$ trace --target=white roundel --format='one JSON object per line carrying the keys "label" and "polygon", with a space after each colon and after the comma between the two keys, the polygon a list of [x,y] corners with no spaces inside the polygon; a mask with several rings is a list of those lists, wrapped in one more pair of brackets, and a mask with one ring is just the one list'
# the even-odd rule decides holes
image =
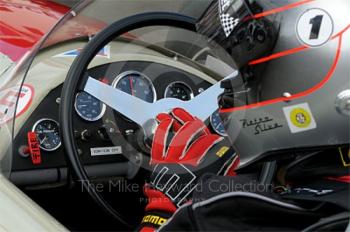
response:
{"label": "white roundel", "polygon": [[320,46],[328,42],[331,37],[333,33],[334,27],[333,21],[330,15],[325,11],[321,9],[315,9],[309,9],[301,15],[297,23],[297,29],[296,27],[298,37],[301,42],[307,46],[316,47]]}
{"label": "white roundel", "polygon": [[[30,107],[32,100],[34,96],[34,89],[31,85],[24,84],[21,89],[21,86],[16,86],[12,87],[2,90],[0,90],[0,126],[3,124],[8,122],[13,119],[13,116],[17,117],[23,114]],[[14,114],[16,111],[16,116]],[[17,101],[18,98],[18,103]]]}

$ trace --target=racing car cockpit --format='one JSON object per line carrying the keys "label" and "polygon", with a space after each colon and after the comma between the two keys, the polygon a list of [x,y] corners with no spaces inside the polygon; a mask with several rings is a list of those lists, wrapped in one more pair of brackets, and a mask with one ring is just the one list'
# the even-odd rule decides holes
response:
{"label": "racing car cockpit", "polygon": [[[146,1],[82,1],[68,12],[32,52],[25,56],[19,65],[8,70],[1,84],[1,105],[1,142],[2,172],[6,174],[10,181],[21,188],[39,204],[70,229],[80,230],[95,224],[109,229],[105,213],[98,208],[90,211],[89,207],[95,208],[95,204],[88,205],[89,199],[82,200],[82,196],[90,194],[100,206],[116,217],[121,216],[111,206],[124,212],[126,218],[134,218],[135,226],[139,221],[145,202],[139,200],[142,193],[142,186],[147,175],[150,147],[150,141],[156,122],[152,120],[159,113],[170,111],[173,107],[184,107],[205,121],[213,131],[225,137],[226,133],[218,113],[217,97],[223,91],[220,87],[219,81],[235,72],[235,64],[225,50],[220,47],[209,46],[207,39],[196,33],[196,18],[200,17],[208,5],[210,1],[181,1],[177,2],[157,1],[150,3]],[[100,31],[104,31],[104,41],[96,41],[94,46],[86,48]],[[74,60],[79,56],[89,59],[74,68],[72,66]],[[67,149],[75,154],[71,157],[67,156]],[[83,73],[78,76],[72,72],[79,70]],[[70,207],[76,204],[79,209],[74,210]],[[125,17],[122,23],[113,23]],[[125,18],[136,14],[141,14],[136,17]],[[65,84],[67,76],[69,80],[69,85]],[[157,11],[166,13],[148,13]],[[96,223],[99,219],[105,223]],[[79,218],[75,223],[73,217]],[[73,171],[80,169],[79,173]]]}
{"label": "racing car cockpit", "polygon": [[[201,231],[212,223],[223,230],[229,228],[269,228],[313,231],[317,228],[343,228],[348,225],[349,157],[349,98],[347,59],[349,48],[348,38],[349,18],[339,19],[350,6],[343,0],[330,4],[323,0],[286,1],[236,0],[166,1],[162,0],[114,1],[82,0],[77,2],[42,39],[39,44],[12,65],[2,58],[0,77],[0,191],[3,185],[11,186],[13,194],[22,191],[34,201],[28,208],[32,217],[23,220],[24,224],[10,223],[12,230],[19,230],[30,221],[37,220],[38,230],[136,230],[141,222],[146,225],[141,231],[154,231],[159,228],[182,230],[167,223],[187,219]],[[222,190],[219,195],[210,189],[206,192],[207,179],[216,183],[245,180],[265,189],[248,191]],[[236,207],[248,203],[251,207],[237,213],[238,227],[231,214],[226,218],[231,204]],[[151,205],[169,209],[169,215],[149,210],[152,214],[144,216],[144,208],[149,209]],[[212,202],[221,203],[221,209],[210,211]],[[198,223],[201,207],[205,207],[204,220]],[[288,225],[289,218],[301,220],[300,224]],[[152,203],[151,195],[161,198],[162,202]],[[46,210],[54,219],[40,211],[36,204]],[[198,187],[205,187],[201,193],[196,192]],[[261,219],[265,213],[267,218],[264,223]],[[282,217],[278,223],[274,215]],[[26,28],[36,34],[35,28]]]}

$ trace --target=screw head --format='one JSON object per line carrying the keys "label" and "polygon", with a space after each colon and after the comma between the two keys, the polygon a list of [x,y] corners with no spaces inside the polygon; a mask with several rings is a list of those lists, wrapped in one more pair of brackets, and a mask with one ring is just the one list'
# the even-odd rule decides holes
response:
{"label": "screw head", "polygon": [[335,102],[336,108],[339,113],[345,115],[350,116],[350,90],[345,90],[338,94],[338,95]]}
{"label": "screw head", "polygon": [[345,104],[346,109],[350,111],[350,99],[348,99]]}
{"label": "screw head", "polygon": [[283,97],[289,98],[292,97],[292,94],[288,92],[284,92],[286,93],[283,93]]}

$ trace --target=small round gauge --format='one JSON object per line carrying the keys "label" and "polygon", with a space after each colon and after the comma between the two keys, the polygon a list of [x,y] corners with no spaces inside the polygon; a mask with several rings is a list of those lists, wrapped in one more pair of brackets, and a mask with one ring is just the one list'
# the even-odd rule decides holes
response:
{"label": "small round gauge", "polygon": [[93,122],[98,120],[102,118],[104,114],[106,109],[106,105],[94,97],[89,94],[85,92],[80,92],[76,95],[75,104],[75,109],[78,115],[82,118],[87,121]]}
{"label": "small round gauge", "polygon": [[219,112],[217,109],[210,117],[210,122],[212,127],[216,133],[222,136],[227,136],[226,129],[225,131],[224,125],[221,118],[219,114]]}
{"label": "small round gauge", "polygon": [[141,73],[136,71],[128,71],[121,74],[113,81],[112,85],[116,88],[124,92],[143,100],[147,102],[151,103],[155,102],[157,98],[156,96],[156,92],[154,86],[152,82],[148,77]]}
{"label": "small round gauge", "polygon": [[61,145],[61,141],[59,133],[59,125],[55,120],[49,119],[41,119],[34,124],[32,131],[36,133],[38,141],[42,150],[49,151],[53,151],[58,149]]}
{"label": "small round gauge", "polygon": [[183,101],[187,101],[191,100],[194,96],[193,91],[188,85],[182,82],[172,82],[174,83],[170,83],[166,88],[164,95],[165,98],[175,98],[179,99]]}

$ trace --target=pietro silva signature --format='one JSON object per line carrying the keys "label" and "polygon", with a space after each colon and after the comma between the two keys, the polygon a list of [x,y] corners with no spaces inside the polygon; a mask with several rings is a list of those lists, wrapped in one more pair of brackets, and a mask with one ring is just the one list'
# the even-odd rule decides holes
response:
{"label": "pietro silva signature", "polygon": [[255,133],[253,134],[257,135],[264,132],[276,129],[281,128],[284,126],[277,123],[274,123],[274,119],[272,118],[266,117],[264,118],[256,118],[252,120],[243,119],[241,120],[243,128],[254,127],[255,131]]}

